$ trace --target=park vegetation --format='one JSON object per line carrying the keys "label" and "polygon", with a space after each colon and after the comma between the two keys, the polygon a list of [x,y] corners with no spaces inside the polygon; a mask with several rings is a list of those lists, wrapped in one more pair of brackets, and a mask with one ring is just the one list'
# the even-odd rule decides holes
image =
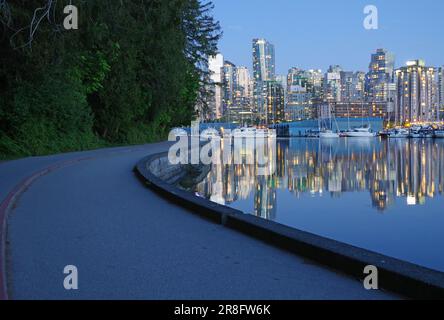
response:
{"label": "park vegetation", "polygon": [[[197,0],[0,0],[0,158],[41,155],[116,145],[139,144],[155,141],[165,138],[172,127],[188,124],[199,114],[207,113],[206,101],[209,94],[206,90],[208,56],[216,54],[218,41],[221,35],[219,24],[212,17],[212,3]],[[78,8],[78,30],[67,30],[64,26],[64,8],[71,4]]]}

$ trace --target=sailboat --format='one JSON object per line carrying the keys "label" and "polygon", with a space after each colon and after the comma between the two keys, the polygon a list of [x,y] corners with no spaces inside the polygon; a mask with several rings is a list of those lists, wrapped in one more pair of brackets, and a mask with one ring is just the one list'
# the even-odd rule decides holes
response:
{"label": "sailboat", "polygon": [[326,129],[322,131],[321,131],[319,135],[321,139],[326,139],[339,138],[340,136],[339,134],[334,132],[331,130]]}
{"label": "sailboat", "polygon": [[332,130],[333,123],[332,122],[332,117],[330,105],[328,105],[328,109],[329,127],[327,128],[322,128],[322,118],[323,120],[322,113],[323,115],[322,108],[319,117],[319,128],[320,132],[319,135],[320,139],[335,139],[340,137],[340,135]]}

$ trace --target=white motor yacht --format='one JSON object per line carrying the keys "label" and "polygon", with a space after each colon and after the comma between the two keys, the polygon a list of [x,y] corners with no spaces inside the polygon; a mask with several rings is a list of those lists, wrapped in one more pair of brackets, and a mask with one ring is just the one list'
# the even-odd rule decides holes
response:
{"label": "white motor yacht", "polygon": [[389,138],[408,138],[410,134],[409,130],[402,128],[398,128],[400,129],[395,129],[389,133]]}
{"label": "white motor yacht", "polygon": [[440,130],[436,130],[435,133],[435,137],[438,138],[444,138],[444,129],[438,129]]}
{"label": "white motor yacht", "polygon": [[345,134],[346,137],[360,137],[365,138],[376,137],[376,133],[372,131],[370,127],[364,126],[362,127],[358,127],[348,131]]}

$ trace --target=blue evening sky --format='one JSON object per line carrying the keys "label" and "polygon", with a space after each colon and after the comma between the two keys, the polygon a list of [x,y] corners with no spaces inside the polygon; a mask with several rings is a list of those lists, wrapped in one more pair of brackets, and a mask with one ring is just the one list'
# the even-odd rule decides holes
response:
{"label": "blue evening sky", "polygon": [[[427,65],[432,66],[444,65],[444,0],[267,0],[213,0],[215,17],[220,21],[224,34],[219,46],[221,53],[229,60],[238,65],[243,65],[252,68],[251,45],[252,38],[265,38],[275,45],[276,53],[276,68],[278,74],[286,74],[289,68],[293,66],[306,69],[319,68],[324,71],[332,64],[338,64],[350,71],[358,70],[367,71],[371,53],[378,48],[385,48],[396,54],[396,66],[403,66],[407,60],[420,58],[426,60]],[[379,30],[364,30],[363,23],[365,17],[363,10],[366,5],[376,5],[379,11]]]}

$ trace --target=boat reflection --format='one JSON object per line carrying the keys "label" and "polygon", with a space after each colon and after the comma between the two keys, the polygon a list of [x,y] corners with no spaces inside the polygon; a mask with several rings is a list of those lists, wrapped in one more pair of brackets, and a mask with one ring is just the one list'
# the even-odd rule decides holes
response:
{"label": "boat reflection", "polygon": [[368,192],[370,202],[377,211],[382,212],[395,205],[396,201],[403,201],[408,205],[421,205],[426,203],[427,199],[442,195],[444,188],[444,142],[440,140],[413,140],[345,139],[329,140],[307,139],[290,139],[286,140],[278,140],[275,152],[271,153],[275,158],[276,169],[271,176],[257,175],[257,165],[214,165],[208,176],[196,186],[196,192],[217,203],[229,205],[240,200],[254,200],[254,215],[275,221],[278,203],[278,194],[280,190],[288,190],[297,198],[303,195],[318,197],[329,195],[339,199],[344,193],[359,192]]}

